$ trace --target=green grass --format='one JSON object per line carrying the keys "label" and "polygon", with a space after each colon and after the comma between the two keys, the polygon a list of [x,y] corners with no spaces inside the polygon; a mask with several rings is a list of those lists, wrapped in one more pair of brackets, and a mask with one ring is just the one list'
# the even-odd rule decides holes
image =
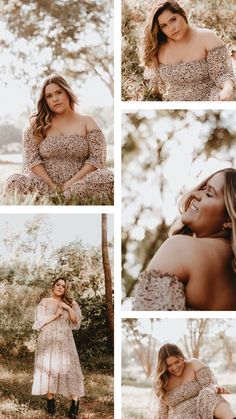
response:
{"label": "green grass", "polygon": [[[23,361],[18,360],[10,361],[4,359],[0,368],[0,392],[1,396],[0,407],[0,417],[6,419],[45,419],[49,417],[45,412],[46,400],[46,396],[31,396],[31,392],[33,369],[33,359],[27,359]],[[113,419],[113,376],[101,373],[87,373],[84,370],[85,382],[85,390],[86,396],[81,399],[80,419]],[[56,398],[57,419],[67,417],[67,413],[70,403],[70,401],[60,396]]]}

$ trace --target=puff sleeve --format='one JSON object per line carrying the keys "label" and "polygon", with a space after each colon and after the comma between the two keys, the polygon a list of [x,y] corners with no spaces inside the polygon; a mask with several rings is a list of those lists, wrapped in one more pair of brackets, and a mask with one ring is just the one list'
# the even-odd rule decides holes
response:
{"label": "puff sleeve", "polygon": [[184,287],[183,283],[176,277],[168,273],[164,274],[156,270],[151,270],[149,271],[145,271],[141,274],[139,278],[139,282],[133,306],[133,310],[148,311],[157,311],[161,310],[172,311],[179,311],[177,310],[185,311],[186,307]]}
{"label": "puff sleeve", "polygon": [[42,299],[36,308],[34,322],[32,328],[35,330],[40,331],[40,329],[44,326],[45,322],[48,318],[50,315],[50,313],[48,311],[48,306],[46,302],[46,298]]}
{"label": "puff sleeve", "polygon": [[234,87],[234,96],[235,92],[236,83],[235,76],[233,70],[232,61],[229,53],[225,45],[220,45],[208,51],[207,59],[209,75],[218,87],[221,87],[223,82],[227,80],[232,80]]}
{"label": "puff sleeve", "polygon": [[97,128],[88,132],[87,137],[89,148],[89,155],[86,161],[85,160],[85,164],[90,164],[96,168],[101,168],[105,165],[106,157],[106,147],[105,138],[102,131],[98,128]]}
{"label": "puff sleeve", "polygon": [[196,373],[196,379],[200,385],[201,387],[201,388],[209,386],[211,384],[217,384],[217,382],[212,371],[211,371],[209,367],[206,366],[199,369]]}
{"label": "puff sleeve", "polygon": [[82,319],[83,319],[79,305],[74,301],[72,307],[75,314],[76,315],[77,323],[75,324],[72,322],[70,322],[71,328],[73,330],[79,330],[80,328]]}
{"label": "puff sleeve", "polygon": [[43,163],[39,153],[39,146],[35,141],[33,137],[32,129],[33,128],[29,127],[24,130],[23,135],[22,143],[23,147],[23,159],[24,169],[26,172],[30,172],[33,167]]}

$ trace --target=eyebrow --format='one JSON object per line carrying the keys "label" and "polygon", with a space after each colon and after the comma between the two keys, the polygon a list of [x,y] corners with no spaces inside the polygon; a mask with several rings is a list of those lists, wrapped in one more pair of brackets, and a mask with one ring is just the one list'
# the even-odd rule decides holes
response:
{"label": "eyebrow", "polygon": [[168,19],[167,22],[160,23],[158,22],[160,27],[168,23],[176,14],[177,13],[173,14],[173,16]]}
{"label": "eyebrow", "polygon": [[55,93],[61,90],[62,90],[62,88],[58,88],[58,89],[52,92],[45,93],[46,96],[50,94]]}

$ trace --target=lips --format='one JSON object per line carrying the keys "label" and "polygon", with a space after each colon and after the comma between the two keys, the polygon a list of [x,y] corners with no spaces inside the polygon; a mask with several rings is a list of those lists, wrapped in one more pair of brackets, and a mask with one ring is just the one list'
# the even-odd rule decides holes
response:
{"label": "lips", "polygon": [[190,209],[195,212],[198,212],[199,210],[195,203],[194,202],[193,200],[190,205]]}
{"label": "lips", "polygon": [[178,34],[179,32],[180,31],[173,33],[172,36],[174,36]]}

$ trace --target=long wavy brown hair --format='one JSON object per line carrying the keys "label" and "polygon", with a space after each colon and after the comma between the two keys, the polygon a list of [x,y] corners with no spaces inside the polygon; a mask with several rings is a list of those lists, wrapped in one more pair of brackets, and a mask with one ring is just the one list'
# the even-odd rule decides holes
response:
{"label": "long wavy brown hair", "polygon": [[165,344],[159,349],[156,370],[156,374],[155,381],[154,385],[156,394],[158,397],[163,398],[167,389],[169,377],[169,372],[168,374],[167,368],[166,359],[171,356],[175,356],[175,357],[184,359],[185,361],[185,357],[181,349],[176,345],[171,343],[166,343],[168,344]]}
{"label": "long wavy brown hair", "polygon": [[[227,223],[227,227],[219,233],[221,236],[226,238],[230,240],[233,254],[233,258],[232,262],[235,273],[236,271],[236,169],[230,168],[225,168],[227,169],[220,170],[214,173],[203,181],[197,186],[189,192],[183,195],[180,201],[179,206],[179,210],[181,214],[186,211],[189,207],[193,198],[193,192],[203,190],[206,186],[208,181],[215,175],[219,173],[224,173],[224,178],[223,193],[225,204],[225,217],[229,219],[229,223]],[[172,225],[169,235],[182,234],[193,236],[194,232],[187,226],[182,224],[179,219]]]}
{"label": "long wavy brown hair", "polygon": [[56,283],[60,280],[63,280],[65,283],[65,291],[61,299],[62,299],[62,301],[69,305],[71,307],[72,307],[73,301],[73,299],[71,295],[70,294],[69,287],[69,283],[67,279],[63,277],[60,276],[55,279],[52,284],[52,292],[54,289],[54,287]]}
{"label": "long wavy brown hair", "polygon": [[188,24],[188,22],[186,14],[184,10],[177,2],[172,0],[164,1],[157,0],[153,2],[153,3],[145,21],[144,34],[142,41],[141,54],[141,63],[146,67],[155,67],[159,65],[158,58],[158,50],[161,44],[167,43],[167,37],[161,30],[158,23],[158,18],[163,11],[168,10],[173,13],[181,15]]}
{"label": "long wavy brown hair", "polygon": [[37,104],[37,110],[30,118],[33,131],[32,131],[35,142],[39,144],[46,136],[46,132],[51,125],[52,119],[54,114],[53,113],[48,106],[45,97],[45,89],[49,84],[54,83],[58,85],[62,89],[66,92],[69,100],[69,105],[73,111],[76,103],[77,105],[77,99],[71,88],[66,80],[60,75],[55,74],[50,76],[44,81]]}

